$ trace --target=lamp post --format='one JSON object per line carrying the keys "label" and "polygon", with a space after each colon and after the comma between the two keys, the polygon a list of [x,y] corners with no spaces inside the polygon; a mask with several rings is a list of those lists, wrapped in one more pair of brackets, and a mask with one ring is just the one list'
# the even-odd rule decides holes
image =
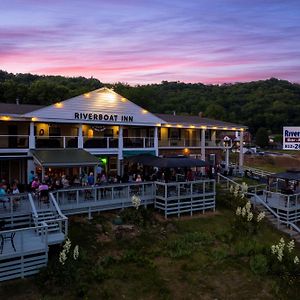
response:
{"label": "lamp post", "polygon": [[226,136],[225,136],[223,140],[223,146],[226,151],[225,154],[225,169],[227,172],[228,174],[229,168],[229,151],[232,147],[232,139],[230,137]]}

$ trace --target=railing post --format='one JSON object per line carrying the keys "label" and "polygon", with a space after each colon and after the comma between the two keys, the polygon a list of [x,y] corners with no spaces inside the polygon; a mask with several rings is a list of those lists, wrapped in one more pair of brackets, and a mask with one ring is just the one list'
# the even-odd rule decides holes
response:
{"label": "railing post", "polygon": [[109,137],[107,137],[106,140],[106,148],[109,149],[110,148],[109,141]]}
{"label": "railing post", "polygon": [[63,147],[65,150],[66,146],[66,136],[63,136]]}
{"label": "railing post", "polygon": [[76,198],[77,208],[79,204],[79,190],[77,190],[76,193]]}

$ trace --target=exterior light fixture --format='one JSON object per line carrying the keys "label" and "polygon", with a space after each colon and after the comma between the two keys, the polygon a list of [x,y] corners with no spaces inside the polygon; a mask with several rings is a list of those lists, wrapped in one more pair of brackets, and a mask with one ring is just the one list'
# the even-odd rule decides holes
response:
{"label": "exterior light fixture", "polygon": [[55,103],[55,107],[58,108],[62,108],[63,106],[64,105],[60,102],[56,102],[58,103]]}

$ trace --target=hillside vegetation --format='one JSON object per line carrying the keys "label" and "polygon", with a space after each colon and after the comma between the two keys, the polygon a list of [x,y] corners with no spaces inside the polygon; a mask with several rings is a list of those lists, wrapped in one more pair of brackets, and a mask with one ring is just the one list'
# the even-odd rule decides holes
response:
{"label": "hillside vegetation", "polygon": [[[272,79],[243,83],[216,85],[193,84],[178,82],[172,82],[164,81],[159,84],[155,84],[131,86],[123,83],[110,84],[116,91],[149,111],[157,113],[171,113],[175,110],[177,114],[198,114],[202,112],[204,116],[248,125],[252,133],[256,132],[259,127],[264,127],[275,133],[280,133],[283,125],[300,125],[300,84],[291,83],[287,81],[270,78]],[[99,80],[93,78],[75,77],[69,78],[61,76],[41,76],[29,74],[12,74],[0,70],[0,102],[15,102],[17,97],[23,103],[42,104],[44,105],[63,100],[103,86]]]}

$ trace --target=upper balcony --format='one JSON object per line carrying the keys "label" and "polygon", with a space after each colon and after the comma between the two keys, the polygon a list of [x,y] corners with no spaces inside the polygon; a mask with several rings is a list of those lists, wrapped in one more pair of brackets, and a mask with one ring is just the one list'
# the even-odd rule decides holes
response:
{"label": "upper balcony", "polygon": [[[160,139],[158,143],[160,148],[166,149],[171,148],[175,149],[186,148],[186,147],[191,148],[201,148],[201,142],[200,140],[190,139]],[[223,148],[222,141],[218,139],[219,140],[206,140],[205,143],[205,148]]]}

